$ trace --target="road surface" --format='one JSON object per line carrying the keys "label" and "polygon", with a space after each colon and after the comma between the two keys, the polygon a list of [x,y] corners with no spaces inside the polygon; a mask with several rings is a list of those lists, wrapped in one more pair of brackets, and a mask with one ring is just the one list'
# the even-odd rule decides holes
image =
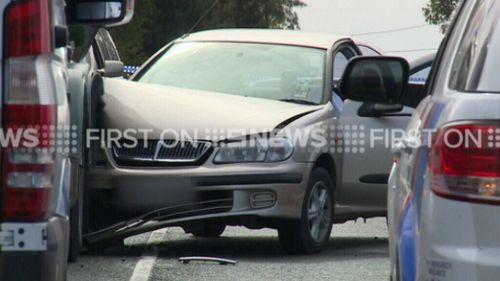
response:
{"label": "road surface", "polygon": [[[280,247],[276,230],[250,230],[240,227],[228,227],[221,238],[211,239],[195,238],[186,234],[179,228],[170,228],[129,238],[125,242],[125,247],[109,254],[92,255],[88,254],[80,257],[78,261],[70,266],[67,281],[184,281],[221,280],[226,281],[281,280],[285,281],[296,280],[318,281],[323,280],[358,281],[388,281],[389,270],[387,229],[385,218],[369,219],[366,224],[361,220],[338,225],[334,225],[334,231],[328,245],[327,249],[320,254],[307,256],[287,256]],[[180,257],[193,255],[229,258],[237,261],[237,265],[220,265],[215,263],[195,262],[184,264],[176,260]]]}

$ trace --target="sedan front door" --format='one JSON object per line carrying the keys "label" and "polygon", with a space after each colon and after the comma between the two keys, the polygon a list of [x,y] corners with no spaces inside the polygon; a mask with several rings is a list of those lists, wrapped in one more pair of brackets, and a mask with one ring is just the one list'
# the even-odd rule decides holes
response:
{"label": "sedan front door", "polygon": [[[401,105],[390,105],[366,103],[349,100],[344,100],[343,112],[340,118],[337,136],[341,142],[344,154],[343,163],[342,191],[338,201],[339,206],[345,205],[350,207],[357,213],[363,213],[366,217],[377,216],[385,216],[387,208],[387,186],[389,174],[393,161],[391,150],[394,144],[404,138],[404,133],[416,106],[424,97],[423,91],[425,80],[432,63],[433,56],[428,56],[413,63],[410,72],[410,84]],[[420,78],[424,76],[424,81]]]}

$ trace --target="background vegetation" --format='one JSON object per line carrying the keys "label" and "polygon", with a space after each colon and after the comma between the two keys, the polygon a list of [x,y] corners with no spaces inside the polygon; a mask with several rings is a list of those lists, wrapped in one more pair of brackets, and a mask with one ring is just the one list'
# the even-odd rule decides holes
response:
{"label": "background vegetation", "polygon": [[298,18],[294,8],[306,5],[300,0],[170,0],[137,0],[134,18],[130,24],[120,27],[110,29],[122,59],[126,65],[140,65],[149,57],[170,41],[189,32],[217,28],[262,28],[299,29]]}
{"label": "background vegetation", "polygon": [[[128,65],[140,65],[149,57],[166,44],[176,38],[190,32],[215,28],[262,28],[299,29],[298,17],[294,8],[306,6],[302,0],[137,0],[135,14],[131,24],[110,29],[123,61]],[[447,25],[454,10],[458,4],[459,0],[429,0],[428,4],[423,9],[423,13],[428,23],[441,26],[443,33],[446,29]]]}
{"label": "background vegetation", "polygon": [[459,0],[430,0],[426,7],[423,8],[423,12],[427,22],[431,24],[437,25],[441,25],[441,29],[443,33],[445,32],[449,21],[452,14],[458,4]]}

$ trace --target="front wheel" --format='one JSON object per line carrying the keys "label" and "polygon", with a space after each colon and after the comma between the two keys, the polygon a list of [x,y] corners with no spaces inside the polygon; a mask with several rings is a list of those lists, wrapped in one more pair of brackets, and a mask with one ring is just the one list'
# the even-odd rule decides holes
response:
{"label": "front wheel", "polygon": [[325,246],[329,239],[331,233],[333,221],[334,195],[333,191],[334,187],[333,181],[326,170],[322,168],[315,168],[311,175],[303,202],[301,219],[283,223],[278,229],[280,242],[285,251],[291,254],[311,254],[320,252]]}

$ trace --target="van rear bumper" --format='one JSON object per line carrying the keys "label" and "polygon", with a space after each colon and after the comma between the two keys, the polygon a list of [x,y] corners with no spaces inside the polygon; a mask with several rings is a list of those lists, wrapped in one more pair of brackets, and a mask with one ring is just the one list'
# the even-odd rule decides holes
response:
{"label": "van rear bumper", "polygon": [[[12,224],[6,223],[0,224],[1,238],[0,243],[4,247],[0,247],[0,281],[16,280],[17,281],[31,280],[52,281],[65,281],[66,277],[69,230],[69,223],[68,219],[57,217],[53,217],[46,222],[34,224],[27,223],[21,224]],[[17,230],[17,233],[10,235],[12,230]],[[12,241],[16,241],[16,245],[10,246]],[[19,247],[24,244],[25,247]],[[45,235],[41,237],[38,235]]]}

